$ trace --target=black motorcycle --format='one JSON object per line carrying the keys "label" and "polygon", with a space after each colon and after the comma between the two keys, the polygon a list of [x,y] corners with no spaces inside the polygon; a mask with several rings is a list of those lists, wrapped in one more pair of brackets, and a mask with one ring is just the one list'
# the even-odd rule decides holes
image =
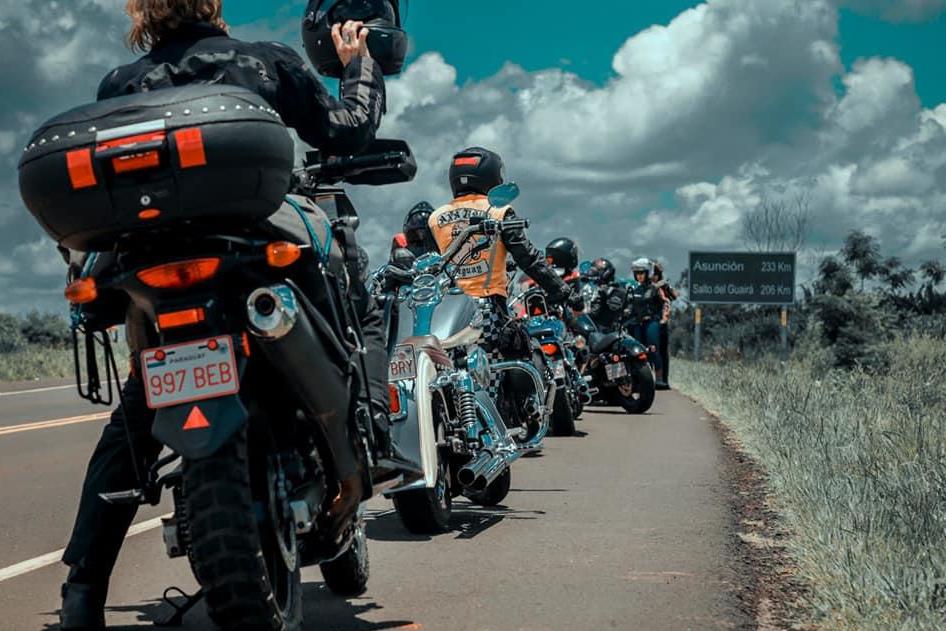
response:
{"label": "black motorcycle", "polygon": [[655,379],[646,348],[637,340],[621,331],[606,333],[601,331],[590,315],[582,314],[572,324],[576,337],[576,353],[581,370],[592,389],[593,395],[599,400],[622,407],[630,414],[642,414],[649,410],[655,398]]}
{"label": "black motorcycle", "polygon": [[[331,465],[340,425],[323,421],[332,412],[314,367],[350,366],[362,348],[357,323],[345,295],[350,279],[346,242],[358,220],[350,201],[341,190],[325,188],[330,183],[384,184],[412,179],[416,167],[405,142],[379,141],[360,156],[316,159],[308,168],[293,173],[293,144],[277,113],[252,92],[223,86],[193,86],[119,98],[80,108],[47,122],[26,149],[20,167],[21,189],[28,207],[57,241],[76,250],[96,252],[65,292],[73,305],[74,337],[84,339],[85,355],[76,354],[81,395],[109,405],[118,371],[103,328],[134,312],[147,347],[137,355],[148,406],[156,412],[151,433],[169,452],[148,470],[140,471],[136,489],[103,495],[107,502],[157,505],[165,488],[173,494],[175,512],[163,525],[169,556],[187,556],[202,591],[186,604],[187,609],[203,595],[210,615],[220,627],[288,631],[302,629],[301,566],[319,563],[328,586],[340,594],[363,592],[368,575],[366,536],[361,521],[340,541],[326,541],[318,520],[340,489]],[[288,203],[310,237],[307,245],[258,232],[257,224]],[[367,414],[348,420],[351,446],[367,471],[372,457],[366,438],[372,430]],[[104,348],[105,368],[94,348]]]}

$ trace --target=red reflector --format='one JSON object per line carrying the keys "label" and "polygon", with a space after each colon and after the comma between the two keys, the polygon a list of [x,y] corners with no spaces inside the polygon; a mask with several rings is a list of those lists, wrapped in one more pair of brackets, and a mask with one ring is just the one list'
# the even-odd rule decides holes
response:
{"label": "red reflector", "polygon": [[190,168],[204,166],[207,164],[201,128],[189,128],[175,132],[174,136],[176,141],[178,154],[181,168]]}
{"label": "red reflector", "polygon": [[164,330],[196,324],[205,320],[205,313],[203,308],[194,308],[168,313],[160,314],[157,316],[159,329]]}
{"label": "red reflector", "polygon": [[468,157],[461,157],[455,158],[454,163],[455,166],[478,166],[480,162],[481,158],[477,156],[470,156]]}
{"label": "red reflector", "polygon": [[647,353],[641,353],[637,355],[637,358],[641,361],[648,361],[649,357],[648,357]]}
{"label": "red reflector", "polygon": [[551,343],[542,344],[541,348],[546,355],[552,356],[558,353],[558,348],[557,344]]}
{"label": "red reflector", "polygon": [[199,429],[205,429],[210,427],[210,423],[199,407],[194,406],[188,416],[182,428],[185,431],[189,431]]}
{"label": "red reflector", "polygon": [[138,215],[139,219],[143,220],[143,221],[156,219],[160,216],[162,212],[161,210],[152,208],[153,209],[146,209],[139,212]]}
{"label": "red reflector", "polygon": [[395,237],[395,243],[398,248],[408,248],[408,243],[406,235],[403,233],[398,233]]}
{"label": "red reflector", "polygon": [[243,332],[241,336],[241,346],[245,357],[251,357],[251,348],[250,343],[249,336],[247,332]]}
{"label": "red reflector", "polygon": [[401,411],[401,405],[398,386],[394,384],[388,384],[389,394],[389,414],[399,414]]}
{"label": "red reflector", "polygon": [[67,166],[70,179],[73,189],[80,189],[95,186],[97,182],[92,163],[92,158],[91,149],[86,148],[78,150],[72,151],[66,153]]}
{"label": "red reflector", "polygon": [[160,157],[158,151],[150,151],[144,153],[120,157],[112,159],[112,165],[115,172],[117,174],[153,168],[160,166]]}

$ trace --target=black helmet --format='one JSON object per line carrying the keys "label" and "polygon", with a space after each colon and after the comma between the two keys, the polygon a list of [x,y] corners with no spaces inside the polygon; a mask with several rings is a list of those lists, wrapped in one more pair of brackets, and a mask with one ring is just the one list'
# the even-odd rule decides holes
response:
{"label": "black helmet", "polygon": [[480,147],[471,147],[456,154],[453,158],[449,172],[449,178],[452,191],[455,197],[472,193],[485,195],[493,188],[504,182],[504,167],[502,158],[496,153]]}
{"label": "black helmet", "polygon": [[593,263],[593,268],[597,271],[596,278],[599,283],[606,284],[613,282],[616,274],[616,269],[612,262],[605,258],[598,258]]}
{"label": "black helmet", "polygon": [[545,251],[547,262],[553,267],[564,272],[566,275],[570,273],[578,266],[579,252],[577,244],[571,239],[563,237],[554,240],[547,245]]}
{"label": "black helmet", "polygon": [[305,49],[312,63],[320,74],[336,78],[342,77],[343,67],[338,57],[331,34],[333,25],[350,20],[362,21],[369,30],[368,47],[372,57],[379,65],[384,75],[398,74],[402,69],[408,48],[408,36],[401,26],[406,17],[408,0],[309,0],[302,23],[302,36]]}
{"label": "black helmet", "polygon": [[408,212],[403,225],[403,232],[407,240],[408,247],[413,250],[421,250],[425,252],[434,252],[439,250],[429,227],[429,219],[435,210],[431,204],[425,201],[420,201]]}

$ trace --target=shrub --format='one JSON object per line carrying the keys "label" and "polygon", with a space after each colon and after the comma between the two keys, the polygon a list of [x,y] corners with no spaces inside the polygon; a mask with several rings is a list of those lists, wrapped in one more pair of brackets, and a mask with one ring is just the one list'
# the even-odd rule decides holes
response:
{"label": "shrub", "polygon": [[14,316],[0,312],[0,353],[11,353],[23,350],[27,343],[21,329],[21,323],[19,319]]}

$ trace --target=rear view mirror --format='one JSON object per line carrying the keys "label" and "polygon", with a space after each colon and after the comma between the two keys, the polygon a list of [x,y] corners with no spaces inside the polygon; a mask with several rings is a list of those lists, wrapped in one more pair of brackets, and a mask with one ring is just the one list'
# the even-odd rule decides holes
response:
{"label": "rear view mirror", "polygon": [[502,207],[507,206],[520,196],[520,187],[514,182],[508,182],[497,186],[490,190],[488,194],[489,203],[494,207]]}

